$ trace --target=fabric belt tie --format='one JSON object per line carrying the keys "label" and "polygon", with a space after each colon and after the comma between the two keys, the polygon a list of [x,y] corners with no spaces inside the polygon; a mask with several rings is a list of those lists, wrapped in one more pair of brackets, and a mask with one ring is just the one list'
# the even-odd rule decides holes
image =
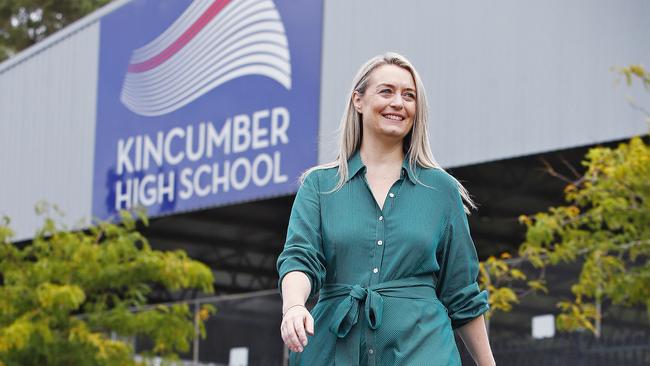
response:
{"label": "fabric belt tie", "polygon": [[436,299],[436,294],[432,276],[420,276],[400,279],[381,283],[366,287],[358,285],[340,284],[325,284],[320,293],[319,303],[344,297],[339,303],[334,313],[330,329],[337,337],[335,361],[337,365],[355,365],[359,364],[360,338],[360,328],[355,326],[358,322],[360,304],[365,302],[364,307],[365,319],[371,329],[375,330],[381,328],[383,312],[383,296],[407,299]]}

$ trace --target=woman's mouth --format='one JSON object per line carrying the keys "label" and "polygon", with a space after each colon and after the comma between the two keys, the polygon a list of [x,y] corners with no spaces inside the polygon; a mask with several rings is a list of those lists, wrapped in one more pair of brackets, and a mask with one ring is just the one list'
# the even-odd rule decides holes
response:
{"label": "woman's mouth", "polygon": [[405,120],[404,119],[404,117],[399,115],[393,114],[383,114],[382,116],[387,119],[393,121],[397,121],[397,122]]}

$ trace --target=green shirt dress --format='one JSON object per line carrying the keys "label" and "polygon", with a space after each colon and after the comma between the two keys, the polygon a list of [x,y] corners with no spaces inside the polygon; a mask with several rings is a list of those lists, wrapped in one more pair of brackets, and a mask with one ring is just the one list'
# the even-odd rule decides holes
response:
{"label": "green shirt dress", "polygon": [[340,190],[330,193],[338,181],[337,168],[315,170],[309,174],[299,189],[292,208],[285,246],[277,261],[280,283],[287,272],[298,271],[304,272],[311,281],[311,296],[319,294],[318,302],[311,312],[315,322],[315,334],[309,338],[303,353],[290,353],[290,365],[461,365],[460,359],[452,331],[488,311],[487,292],[478,289],[478,260],[457,186],[452,177],[442,170],[418,167],[412,172],[405,157],[400,179],[392,185],[381,210],[374,198],[365,177],[365,169],[358,151],[348,161],[348,180]]}

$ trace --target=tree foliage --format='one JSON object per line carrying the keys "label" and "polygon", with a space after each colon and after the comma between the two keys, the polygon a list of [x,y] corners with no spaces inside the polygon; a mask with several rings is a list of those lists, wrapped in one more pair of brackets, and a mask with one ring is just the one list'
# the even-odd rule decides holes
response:
{"label": "tree foliage", "polygon": [[[122,224],[102,222],[83,231],[70,231],[59,227],[51,217],[47,217],[44,224],[30,244],[20,247],[10,242],[12,234],[6,218],[0,230],[0,365],[133,365],[133,351],[125,339],[137,336],[147,336],[153,343],[150,353],[173,359],[178,352],[187,352],[195,332],[194,317],[187,304],[147,306],[147,296],[154,286],[161,286],[170,290],[195,289],[208,293],[212,292],[213,275],[208,267],[187,257],[183,251],[162,252],[151,249],[146,239],[136,229],[136,221],[130,212],[121,212]],[[203,321],[214,308],[206,307],[199,312],[198,320],[203,334]],[[140,217],[146,224],[146,217],[140,213]]]}
{"label": "tree foliage", "polygon": [[491,310],[488,314],[488,318],[496,311],[501,311],[506,312],[511,311],[514,305],[519,303],[519,299],[532,293],[547,292],[546,284],[544,278],[544,271],[540,271],[539,275],[535,278],[530,278],[519,268],[526,260],[522,257],[513,259],[509,253],[505,252],[498,257],[492,256],[479,263],[479,282],[482,288],[487,290],[490,295],[489,300]]}
{"label": "tree foliage", "polygon": [[[494,310],[509,311],[522,295],[537,291],[546,291],[543,276],[544,268],[561,263],[581,263],[580,274],[571,288],[575,299],[557,303],[560,313],[556,320],[559,330],[570,330],[587,329],[597,333],[596,323],[600,316],[596,305],[607,299],[615,304],[627,306],[645,306],[650,316],[650,197],[650,145],[641,137],[635,137],[615,148],[597,147],[590,149],[582,163],[586,170],[584,174],[568,184],[564,190],[566,205],[550,208],[545,212],[520,217],[520,222],[526,226],[525,242],[519,247],[519,257],[512,261],[507,253],[503,258],[491,257],[481,264],[481,284],[491,292],[491,302]],[[629,84],[638,78],[646,89],[650,89],[650,75],[638,64],[618,70]],[[531,281],[517,269],[523,263],[532,264],[542,275],[538,279]]]}
{"label": "tree foliage", "polygon": [[2,0],[0,4],[0,62],[20,51],[34,44],[111,1],[112,0]]}
{"label": "tree foliage", "polygon": [[520,247],[520,253],[530,259],[537,267],[564,262],[582,261],[582,268],[578,280],[571,289],[576,299],[572,302],[559,303],[562,313],[558,318],[558,327],[569,330],[585,328],[595,331],[593,323],[598,316],[593,303],[608,299],[616,304],[629,305],[645,305],[650,313],[650,266],[647,260],[650,255],[650,168],[650,147],[639,137],[634,137],[629,142],[621,144],[615,149],[600,147],[591,149],[587,154],[585,164],[588,170],[581,179],[565,188],[566,206],[554,207],[547,212],[521,218],[527,227],[526,241]]}

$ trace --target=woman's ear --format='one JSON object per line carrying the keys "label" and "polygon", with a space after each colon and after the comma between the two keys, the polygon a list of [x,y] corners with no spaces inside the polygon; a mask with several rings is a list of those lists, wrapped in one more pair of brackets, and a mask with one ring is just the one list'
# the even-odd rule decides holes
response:
{"label": "woman's ear", "polygon": [[354,91],[352,98],[352,102],[356,111],[359,113],[361,113],[362,109],[361,104],[361,96],[358,91]]}

